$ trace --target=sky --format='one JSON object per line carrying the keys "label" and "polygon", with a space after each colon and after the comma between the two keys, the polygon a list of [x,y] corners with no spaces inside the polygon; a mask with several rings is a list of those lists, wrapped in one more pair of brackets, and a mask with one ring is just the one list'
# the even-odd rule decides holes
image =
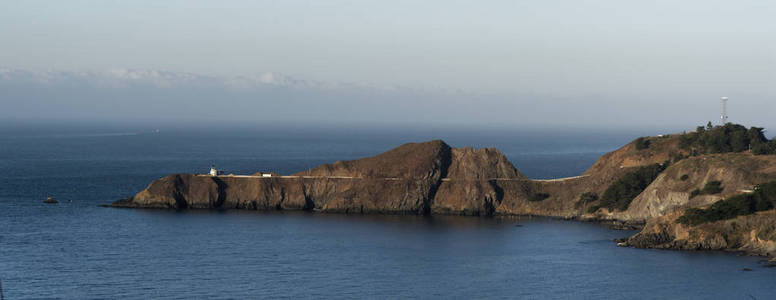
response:
{"label": "sky", "polygon": [[[75,1],[4,1],[0,2],[0,68],[38,72],[95,72],[101,74],[115,70],[161,70],[210,78],[248,78],[277,73],[299,81],[324,83],[337,89],[304,86],[304,92],[267,90],[235,93],[227,87],[213,87],[208,91],[217,96],[221,90],[233,108],[219,109],[202,104],[190,105],[186,116],[175,115],[175,107],[187,105],[186,86],[142,88],[121,86],[110,91],[89,84],[70,90],[17,80],[4,83],[0,99],[7,108],[0,118],[139,118],[151,97],[165,103],[161,115],[192,119],[216,119],[253,120],[245,111],[271,107],[272,113],[258,113],[262,121],[368,122],[415,122],[475,124],[586,126],[642,126],[682,128],[719,119],[719,97],[730,96],[730,120],[752,125],[769,126],[776,107],[776,1],[632,1],[628,0],[594,1],[455,1],[380,1],[362,0],[303,1],[295,0],[273,1]],[[123,109],[115,111],[106,106],[105,93],[121,98]],[[40,95],[28,95],[25,90],[50,90]],[[61,109],[47,111],[50,104]]]}

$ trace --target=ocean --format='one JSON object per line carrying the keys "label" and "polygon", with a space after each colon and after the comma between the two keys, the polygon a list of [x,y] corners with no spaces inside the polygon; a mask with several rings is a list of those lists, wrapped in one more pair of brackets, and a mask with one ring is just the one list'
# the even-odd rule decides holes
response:
{"label": "ocean", "polygon": [[[456,147],[497,147],[528,177],[542,179],[579,175],[605,152],[612,151],[639,135],[659,134],[641,131],[513,130],[502,128],[417,128],[310,126],[250,126],[213,128],[208,126],[92,125],[5,125],[0,130],[0,277],[3,299],[151,299],[327,298],[419,298],[628,299],[776,299],[776,270],[762,267],[758,258],[718,252],[687,252],[616,247],[613,239],[629,236],[633,231],[612,230],[598,224],[527,217],[491,217],[346,215],[295,212],[134,210],[99,207],[118,199],[136,194],[154,180],[171,173],[206,172],[212,163],[229,173],[244,174],[266,171],[291,174],[320,164],[374,155],[407,142],[441,139]],[[43,204],[47,195],[58,199],[60,204]]]}

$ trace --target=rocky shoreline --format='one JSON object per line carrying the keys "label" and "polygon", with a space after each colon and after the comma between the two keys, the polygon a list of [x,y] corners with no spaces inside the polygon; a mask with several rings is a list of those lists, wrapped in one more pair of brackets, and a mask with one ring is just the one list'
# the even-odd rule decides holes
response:
{"label": "rocky shoreline", "polygon": [[[258,177],[244,176],[213,176],[189,174],[173,174],[152,182],[147,188],[132,197],[114,202],[111,207],[181,209],[304,210],[327,213],[498,216],[536,216],[598,222],[616,228],[642,231],[622,241],[618,245],[645,248],[739,251],[752,255],[773,256],[776,252],[776,211],[772,210],[696,226],[679,225],[676,220],[688,207],[704,207],[748,189],[757,184],[776,178],[776,156],[745,153],[727,153],[686,157],[688,153],[679,147],[679,137],[649,137],[650,146],[646,150],[638,145],[644,141],[637,140],[603,156],[581,176],[554,180],[532,180],[525,177],[496,149],[454,148],[439,140],[406,144],[376,156],[352,161],[341,161],[287,176]],[[648,165],[662,164],[661,173],[620,210],[606,205],[599,195],[604,195],[625,178]],[[721,190],[713,194],[694,196],[694,191],[714,181],[723,183]]]}

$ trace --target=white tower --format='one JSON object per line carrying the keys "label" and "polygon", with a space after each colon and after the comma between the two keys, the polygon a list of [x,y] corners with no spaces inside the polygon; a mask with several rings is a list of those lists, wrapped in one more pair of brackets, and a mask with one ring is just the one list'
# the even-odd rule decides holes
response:
{"label": "white tower", "polygon": [[729,97],[721,97],[722,107],[722,111],[721,120],[723,127],[727,122],[728,118],[727,114],[726,105],[728,98]]}
{"label": "white tower", "polygon": [[208,173],[212,176],[217,176],[218,174],[218,172],[214,165],[211,165],[210,172]]}

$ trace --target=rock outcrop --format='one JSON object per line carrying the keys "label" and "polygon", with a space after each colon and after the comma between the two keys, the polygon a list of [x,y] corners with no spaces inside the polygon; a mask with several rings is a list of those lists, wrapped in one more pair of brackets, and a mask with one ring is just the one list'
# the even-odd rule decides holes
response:
{"label": "rock outcrop", "polygon": [[[747,153],[726,153],[692,157],[684,159],[670,166],[664,171],[640,194],[634,199],[626,211],[612,213],[606,218],[639,222],[645,222],[649,219],[665,215],[675,210],[690,207],[703,207],[728,197],[752,190],[754,185],[776,179],[776,156],[757,156]],[[696,189],[702,189],[708,182],[717,181],[722,183],[723,190],[716,194],[691,196],[691,192]]]}
{"label": "rock outcrop", "polygon": [[528,181],[503,155],[495,149],[454,149],[439,140],[427,142],[406,144],[377,156],[351,161],[340,161],[288,176],[258,177],[221,176],[215,177],[190,174],[174,174],[158,180],[133,197],[112,203],[117,207],[171,208],[181,209],[194,208],[280,210],[314,210],[328,212],[363,213],[418,214],[443,213],[470,215],[492,215],[503,199],[503,190],[495,183],[501,180],[512,181]]}
{"label": "rock outcrop", "polygon": [[620,245],[644,248],[652,248],[686,250],[703,250],[738,251],[756,255],[769,256],[776,255],[776,210],[770,210],[749,215],[741,216],[731,219],[708,223],[695,226],[689,226],[676,222],[677,218],[681,216],[681,212],[673,212],[667,215],[651,219],[641,231],[625,241]]}

